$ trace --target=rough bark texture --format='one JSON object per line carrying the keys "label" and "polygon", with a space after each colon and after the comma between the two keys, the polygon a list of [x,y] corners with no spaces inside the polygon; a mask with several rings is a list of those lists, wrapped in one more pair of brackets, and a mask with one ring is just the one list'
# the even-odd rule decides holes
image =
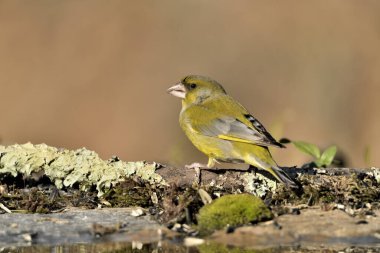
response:
{"label": "rough bark texture", "polygon": [[[155,163],[139,162],[122,162],[116,156],[106,161],[100,159],[97,154],[84,148],[74,151],[27,143],[22,145],[0,146],[0,213],[20,212],[25,213],[44,213],[61,212],[71,207],[77,207],[93,209],[100,207],[120,207],[139,206],[147,209],[150,215],[160,223],[172,228],[192,234],[197,229],[183,229],[183,223],[196,224],[198,210],[206,203],[225,194],[250,193],[260,197],[271,210],[275,216],[296,217],[288,223],[286,219],[279,220],[287,226],[299,219],[292,214],[302,213],[309,208],[319,208],[318,216],[324,211],[327,218],[336,217],[338,211],[352,217],[359,217],[357,221],[348,222],[347,229],[354,229],[353,222],[371,223],[363,233],[356,236],[368,238],[377,244],[379,220],[375,218],[378,213],[380,197],[380,168],[361,169],[347,168],[283,168],[300,185],[298,190],[287,189],[281,184],[277,184],[268,172],[263,171],[230,169],[204,170],[198,176],[194,169],[184,168],[174,168]],[[304,235],[289,229],[292,235],[286,244],[298,244],[297,238]],[[251,229],[241,230],[237,229],[237,234],[242,233],[262,233]],[[4,229],[2,233],[6,238],[13,233]],[[224,239],[227,241],[236,241],[231,234]],[[314,226],[310,225],[310,230],[305,235],[317,238],[310,232]],[[273,232],[268,232],[268,238],[278,233],[271,228]],[[34,225],[29,224],[31,231]],[[28,224],[20,224],[26,228]],[[219,234],[217,238],[224,238]]]}
{"label": "rough bark texture", "polygon": [[[95,192],[98,198],[110,201],[112,206],[124,201],[126,205],[146,205],[163,204],[164,200],[174,194],[181,192],[185,196],[195,199],[194,192],[201,188],[205,190],[213,198],[223,194],[245,192],[254,194],[266,200],[268,204],[276,205],[283,204],[305,204],[309,205],[331,203],[343,204],[355,209],[371,203],[376,207],[380,198],[380,168],[363,169],[343,168],[311,168],[307,169],[295,168],[283,168],[300,186],[298,190],[287,189],[281,184],[276,183],[269,173],[262,171],[225,169],[215,170],[202,170],[198,176],[194,169],[184,168],[174,168],[154,163],[138,162],[122,162],[116,156],[104,162],[97,154],[84,148],[74,151],[50,147],[44,144],[36,145],[28,143],[22,145],[0,146],[0,193],[19,187],[18,182],[12,178],[22,178],[22,184],[34,191],[38,195],[39,190],[32,187],[45,185],[45,191],[54,196],[54,185],[57,192],[64,190],[63,196],[74,188],[78,190],[77,194],[94,197]],[[178,206],[187,205],[193,200],[185,199]],[[0,201],[7,202],[11,199],[3,194]],[[129,193],[127,198],[125,192],[133,190],[135,194]]]}

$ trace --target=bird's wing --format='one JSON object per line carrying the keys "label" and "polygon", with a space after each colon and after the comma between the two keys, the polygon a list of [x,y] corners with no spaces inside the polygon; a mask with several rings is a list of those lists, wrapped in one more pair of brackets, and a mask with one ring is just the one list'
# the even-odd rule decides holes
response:
{"label": "bird's wing", "polygon": [[251,123],[247,125],[251,125],[257,132],[261,134],[261,136],[263,139],[263,141],[269,145],[280,147],[284,148],[285,146],[275,140],[271,135],[259,121],[254,117],[250,114],[248,113],[242,115]]}
{"label": "bird's wing", "polygon": [[[242,122],[238,119],[231,117],[223,117],[215,119],[210,125],[200,127],[202,134],[210,136],[215,136],[221,139],[240,142],[249,143],[258,145],[269,146],[283,146],[276,141],[265,129],[260,123],[260,125],[260,128],[252,127],[248,126]],[[256,121],[256,126],[260,122]]]}
{"label": "bird's wing", "polygon": [[265,146],[273,146],[282,147],[283,145],[279,143],[270,135],[259,121],[249,114],[241,114],[239,118],[227,115],[216,113],[205,108],[196,108],[196,112],[199,120],[191,123],[191,128],[200,134],[208,136],[215,137],[226,140],[253,144]]}

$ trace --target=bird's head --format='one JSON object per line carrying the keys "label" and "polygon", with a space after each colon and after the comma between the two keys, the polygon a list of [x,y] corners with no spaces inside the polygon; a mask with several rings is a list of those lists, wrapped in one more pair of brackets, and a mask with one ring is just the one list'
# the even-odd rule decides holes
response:
{"label": "bird's head", "polygon": [[173,86],[168,89],[168,93],[169,93],[177,97],[181,97],[186,104],[201,103],[211,97],[226,93],[223,87],[219,83],[212,79],[204,76],[194,75],[190,75],[183,78],[180,82]]}

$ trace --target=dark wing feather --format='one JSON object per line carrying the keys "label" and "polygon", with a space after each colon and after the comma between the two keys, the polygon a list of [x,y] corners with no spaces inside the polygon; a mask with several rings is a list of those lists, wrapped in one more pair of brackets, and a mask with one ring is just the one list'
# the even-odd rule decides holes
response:
{"label": "dark wing feather", "polygon": [[275,140],[271,135],[265,128],[256,118],[249,114],[245,114],[244,117],[251,122],[253,127],[260,133],[264,136],[266,137],[266,141],[272,144],[272,145],[284,148],[285,146]]}

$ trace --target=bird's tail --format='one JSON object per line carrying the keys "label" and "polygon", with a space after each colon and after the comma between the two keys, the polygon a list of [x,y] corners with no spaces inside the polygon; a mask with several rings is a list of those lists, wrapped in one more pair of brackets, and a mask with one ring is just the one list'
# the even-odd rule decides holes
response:
{"label": "bird's tail", "polygon": [[279,167],[273,159],[267,147],[265,147],[254,145],[250,145],[247,154],[244,158],[245,162],[251,165],[265,170],[272,174],[277,180],[285,184],[289,188],[298,188],[297,184]]}
{"label": "bird's tail", "polygon": [[272,167],[265,169],[269,172],[279,181],[283,183],[289,188],[298,188],[297,184],[280,168],[277,166],[270,166]]}

